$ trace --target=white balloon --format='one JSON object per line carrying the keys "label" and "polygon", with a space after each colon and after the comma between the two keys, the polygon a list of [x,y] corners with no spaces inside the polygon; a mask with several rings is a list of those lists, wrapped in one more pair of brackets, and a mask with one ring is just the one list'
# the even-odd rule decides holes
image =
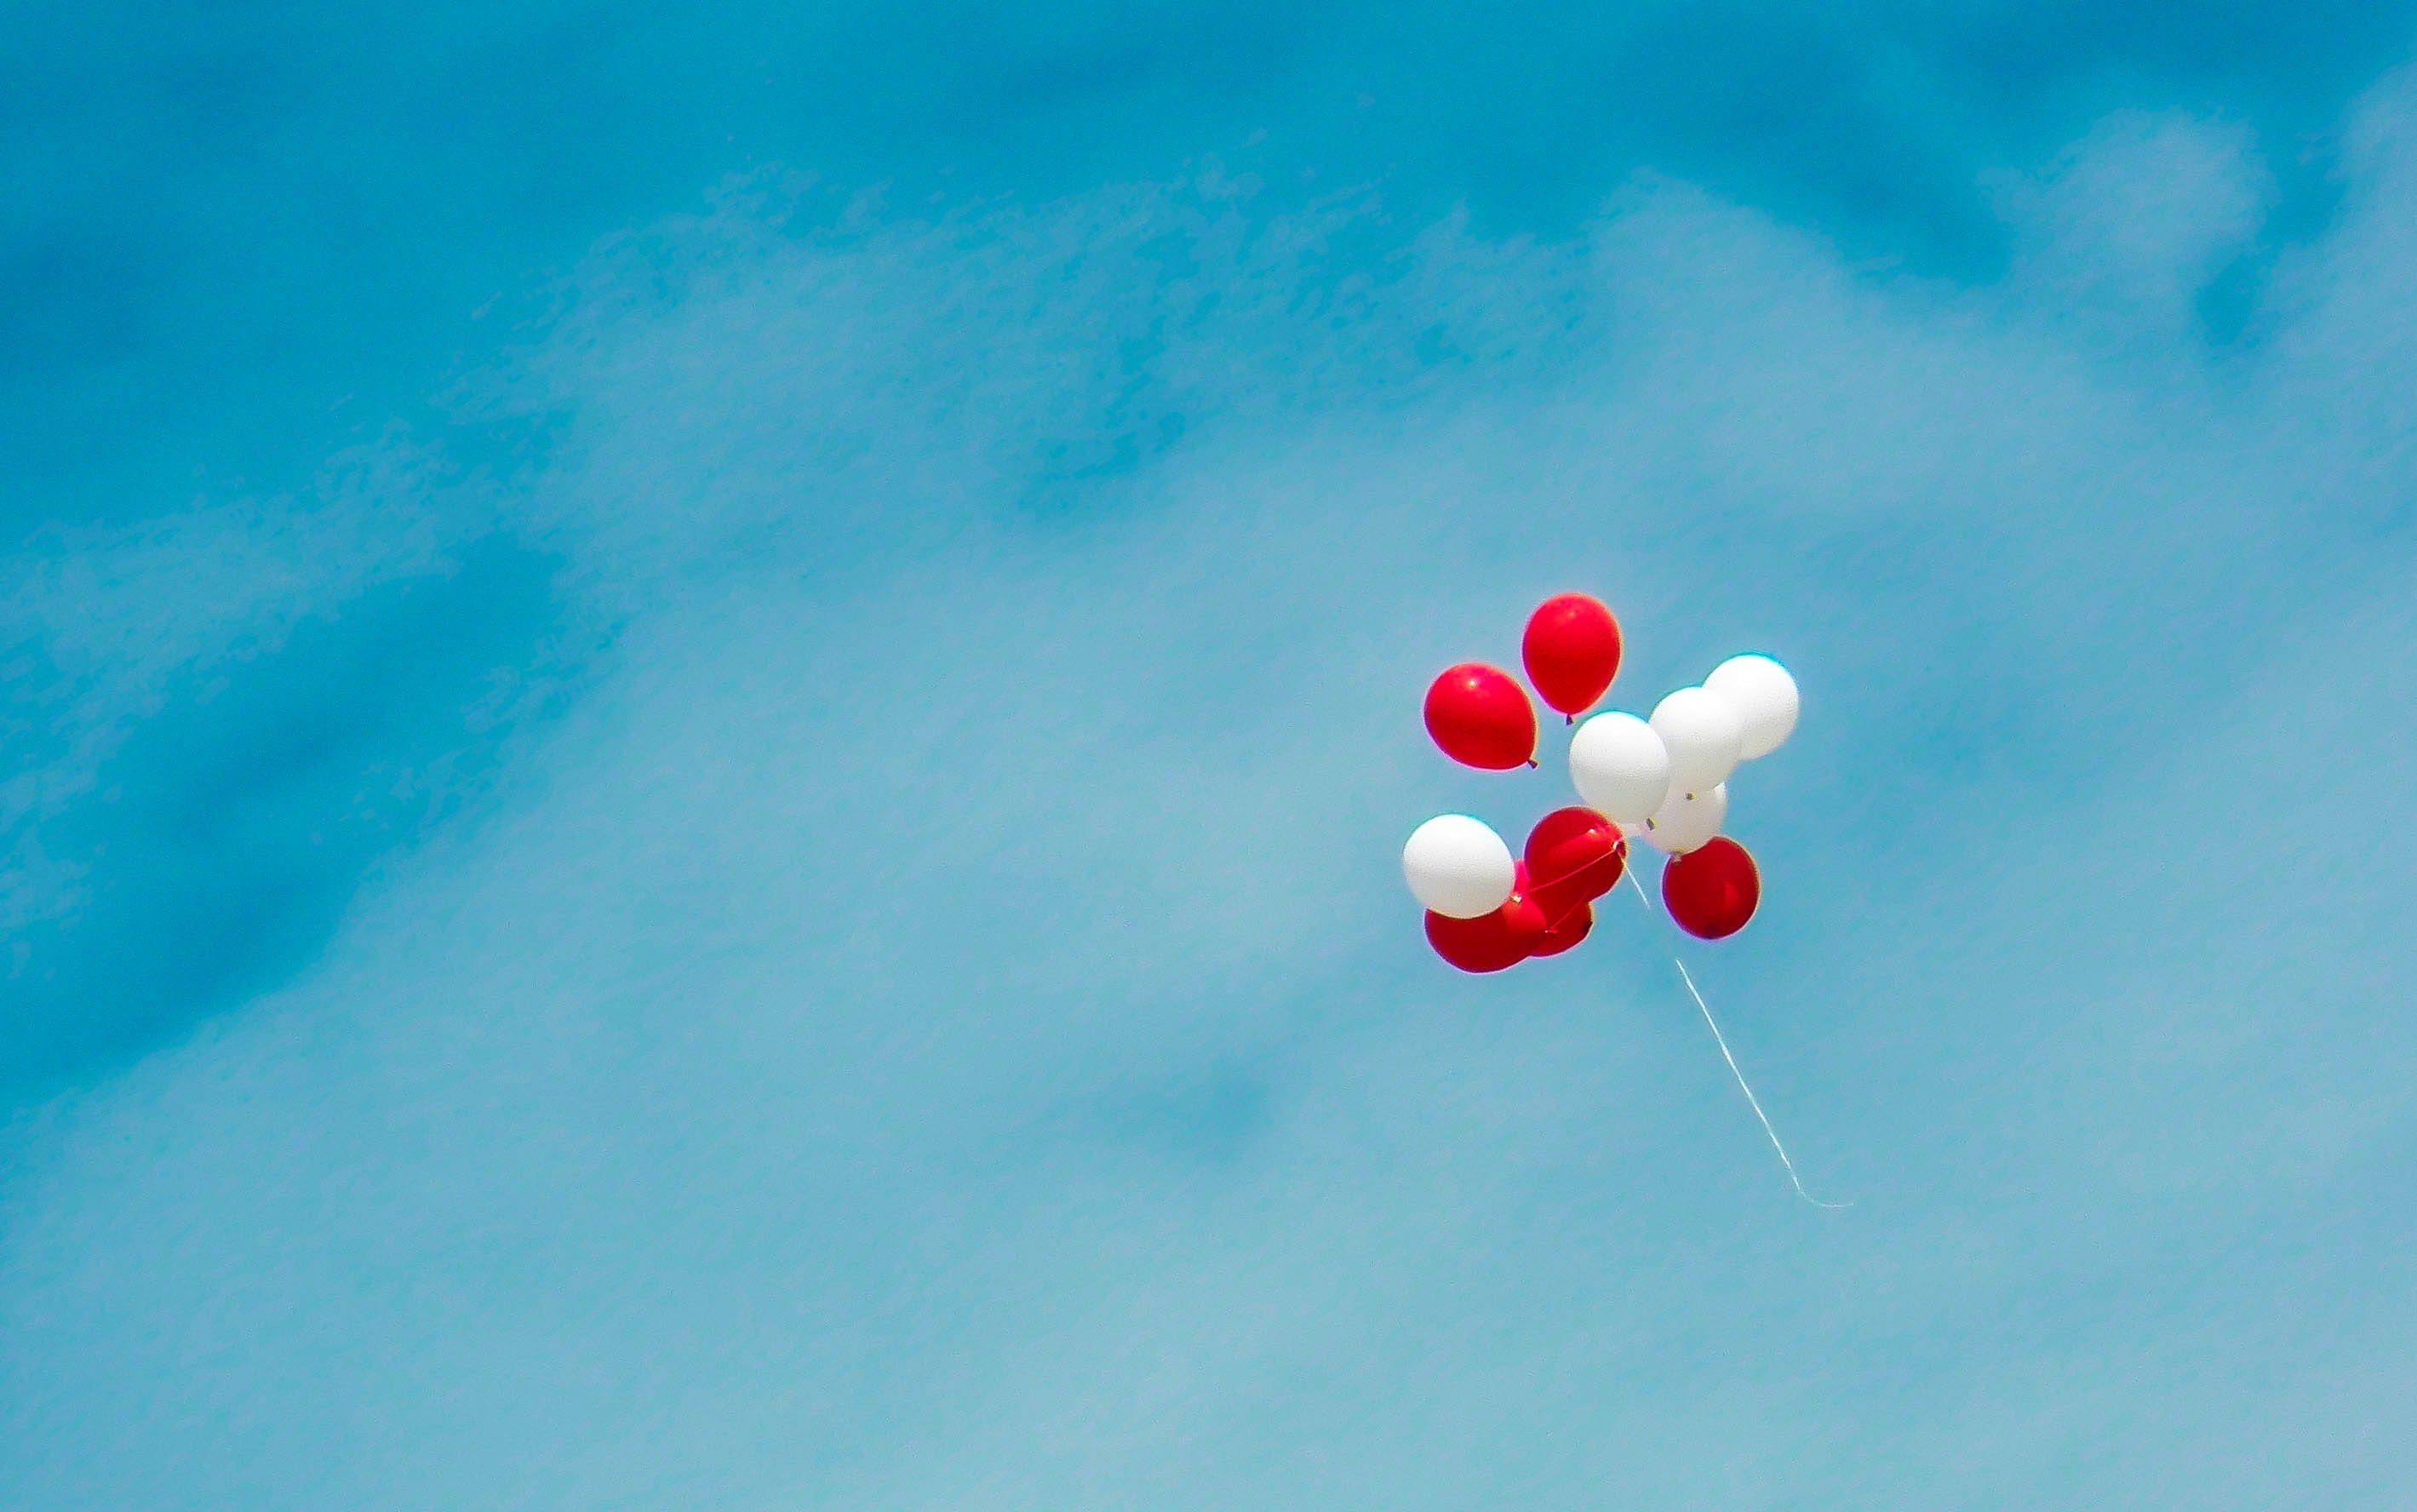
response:
{"label": "white balloon", "polygon": [[1411,891],[1424,908],[1452,918],[1476,918],[1496,910],[1510,897],[1515,884],[1514,863],[1505,842],[1494,830],[1478,819],[1463,815],[1443,815],[1426,821],[1413,832],[1403,851],[1403,868]]}
{"label": "white balloon", "polygon": [[1736,767],[1741,757],[1741,725],[1739,716],[1727,701],[1700,687],[1689,687],[1668,694],[1654,709],[1649,724],[1669,753],[1671,793],[1700,793],[1723,782]]}
{"label": "white balloon", "polygon": [[1720,832],[1726,812],[1727,797],[1725,784],[1698,793],[1672,792],[1641,831],[1641,837],[1656,849],[1674,856],[1700,848]]}
{"label": "white balloon", "polygon": [[1791,676],[1778,661],[1762,654],[1742,654],[1725,661],[1705,680],[1703,687],[1727,703],[1739,717],[1741,732],[1741,759],[1752,760],[1767,755],[1783,744],[1794,728],[1801,709],[1799,688]]}
{"label": "white balloon", "polygon": [[1569,756],[1573,784],[1588,804],[1613,820],[1624,824],[1641,823],[1659,807],[1670,786],[1670,758],[1662,740],[1645,720],[1627,712],[1604,712],[1581,722],[1572,739]]}

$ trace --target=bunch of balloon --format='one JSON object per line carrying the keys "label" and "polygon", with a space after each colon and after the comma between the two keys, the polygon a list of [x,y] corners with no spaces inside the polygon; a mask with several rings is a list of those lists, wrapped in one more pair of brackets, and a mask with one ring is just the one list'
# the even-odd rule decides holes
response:
{"label": "bunch of balloon", "polygon": [[1746,848],[1722,833],[1728,817],[1730,777],[1741,764],[1770,755],[1789,738],[1801,705],[1795,680],[1778,662],[1764,654],[1745,654],[1724,661],[1700,685],[1678,690],[1660,699],[1648,718],[1616,710],[1594,715],[1576,726],[1568,754],[1572,779],[1580,795],[1619,824],[1624,834],[1667,855],[1660,887],[1665,906],[1680,927],[1699,939],[1719,939],[1737,933],[1752,918],[1760,898],[1759,872]]}
{"label": "bunch of balloon", "polygon": [[[1567,593],[1546,601],[1529,617],[1522,641],[1522,665],[1537,695],[1573,727],[1568,755],[1571,778],[1585,805],[1558,808],[1536,822],[1517,860],[1496,830],[1468,815],[1443,815],[1420,825],[1404,849],[1403,865],[1411,892],[1426,910],[1426,936],[1438,956],[1467,972],[1491,972],[1573,948],[1592,927],[1592,904],[1622,880],[1631,843],[1640,842],[1665,856],[1660,893],[1673,922],[1697,939],[1719,939],[1738,933],[1755,913],[1760,895],[1759,873],[1745,848],[1725,835],[1729,779],[1739,766],[1777,750],[1796,725],[1801,701],[1793,678],[1771,657],[1751,653],[1724,661],[1702,683],[1664,696],[1646,718],[1620,710],[1589,714],[1616,680],[1622,653],[1621,632],[1609,608],[1592,597]],[[1534,766],[1540,726],[1525,688],[1504,670],[1468,662],[1438,674],[1425,695],[1424,721],[1437,748],[1460,764],[1495,772]]]}

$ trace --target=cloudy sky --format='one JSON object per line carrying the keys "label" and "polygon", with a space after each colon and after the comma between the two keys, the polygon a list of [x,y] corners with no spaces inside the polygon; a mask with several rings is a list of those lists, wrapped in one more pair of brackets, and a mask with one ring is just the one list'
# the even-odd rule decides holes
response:
{"label": "cloudy sky", "polygon": [[[1916,1508],[2417,1506],[2417,11],[2379,5],[1543,7],[1482,21],[1463,6],[721,7],[713,15],[525,0],[498,7],[15,7],[0,65],[0,1503],[14,1508]],[[1737,939],[1683,950],[1826,1213],[1794,1198],[1673,973],[1668,926],[1625,907],[1573,955],[1477,980],[1433,961],[1396,868],[1406,831],[1450,807],[1515,829],[1567,797],[1566,773],[1466,774],[1424,743],[1417,698],[1442,664],[1512,657],[1527,606],[1566,588],[1609,599],[1631,644],[1614,702],[1635,707],[1749,647],[1783,655],[1808,694],[1796,740],[1735,784],[1730,826],[1763,863],[1764,911]]]}

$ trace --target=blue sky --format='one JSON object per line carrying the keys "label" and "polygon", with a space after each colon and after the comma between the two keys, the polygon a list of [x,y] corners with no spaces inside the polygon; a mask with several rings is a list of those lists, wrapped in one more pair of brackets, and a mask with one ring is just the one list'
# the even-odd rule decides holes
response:
{"label": "blue sky", "polygon": [[[8,994],[0,1046],[0,1500],[25,1507],[2241,1506],[2404,1503],[2412,1401],[2410,801],[2396,776],[2417,719],[2409,500],[2417,477],[2417,87],[2408,11],[2379,7],[1608,8],[1477,23],[1437,8],[726,12],[711,23],[534,5],[437,11],[24,11],[0,84],[5,346]],[[1563,776],[1456,773],[1419,738],[1417,694],[1445,662],[1512,654],[1524,608],[1568,587],[1604,593],[1629,628],[1631,707],[1751,646],[1786,657],[1809,695],[1797,740],[1738,784],[1731,827],[1764,863],[1766,909],[1743,937],[1687,953],[1815,1189],[1855,1206],[1819,1214],[1790,1196],[1639,909],[1611,912],[1577,955],[1476,982],[1426,956],[1394,861],[1410,826],[1451,806],[1513,827],[1565,797]]]}

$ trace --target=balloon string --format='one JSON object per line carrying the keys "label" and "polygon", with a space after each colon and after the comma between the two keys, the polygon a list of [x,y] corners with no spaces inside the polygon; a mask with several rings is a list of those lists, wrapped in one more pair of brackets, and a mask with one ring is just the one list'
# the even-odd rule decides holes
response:
{"label": "balloon string", "polygon": [[[1744,1077],[1707,1003],[1681,960],[1673,955],[1673,964],[1711,1032],[1728,1068],[1764,1130],[1798,1196],[1812,1206],[1828,1210],[1844,1210],[1852,1203],[1834,1203],[1814,1199],[1805,1188],[1778,1135]],[[1634,868],[1628,868],[1625,874],[1643,905],[1652,912],[1652,902],[1638,881]]]}

